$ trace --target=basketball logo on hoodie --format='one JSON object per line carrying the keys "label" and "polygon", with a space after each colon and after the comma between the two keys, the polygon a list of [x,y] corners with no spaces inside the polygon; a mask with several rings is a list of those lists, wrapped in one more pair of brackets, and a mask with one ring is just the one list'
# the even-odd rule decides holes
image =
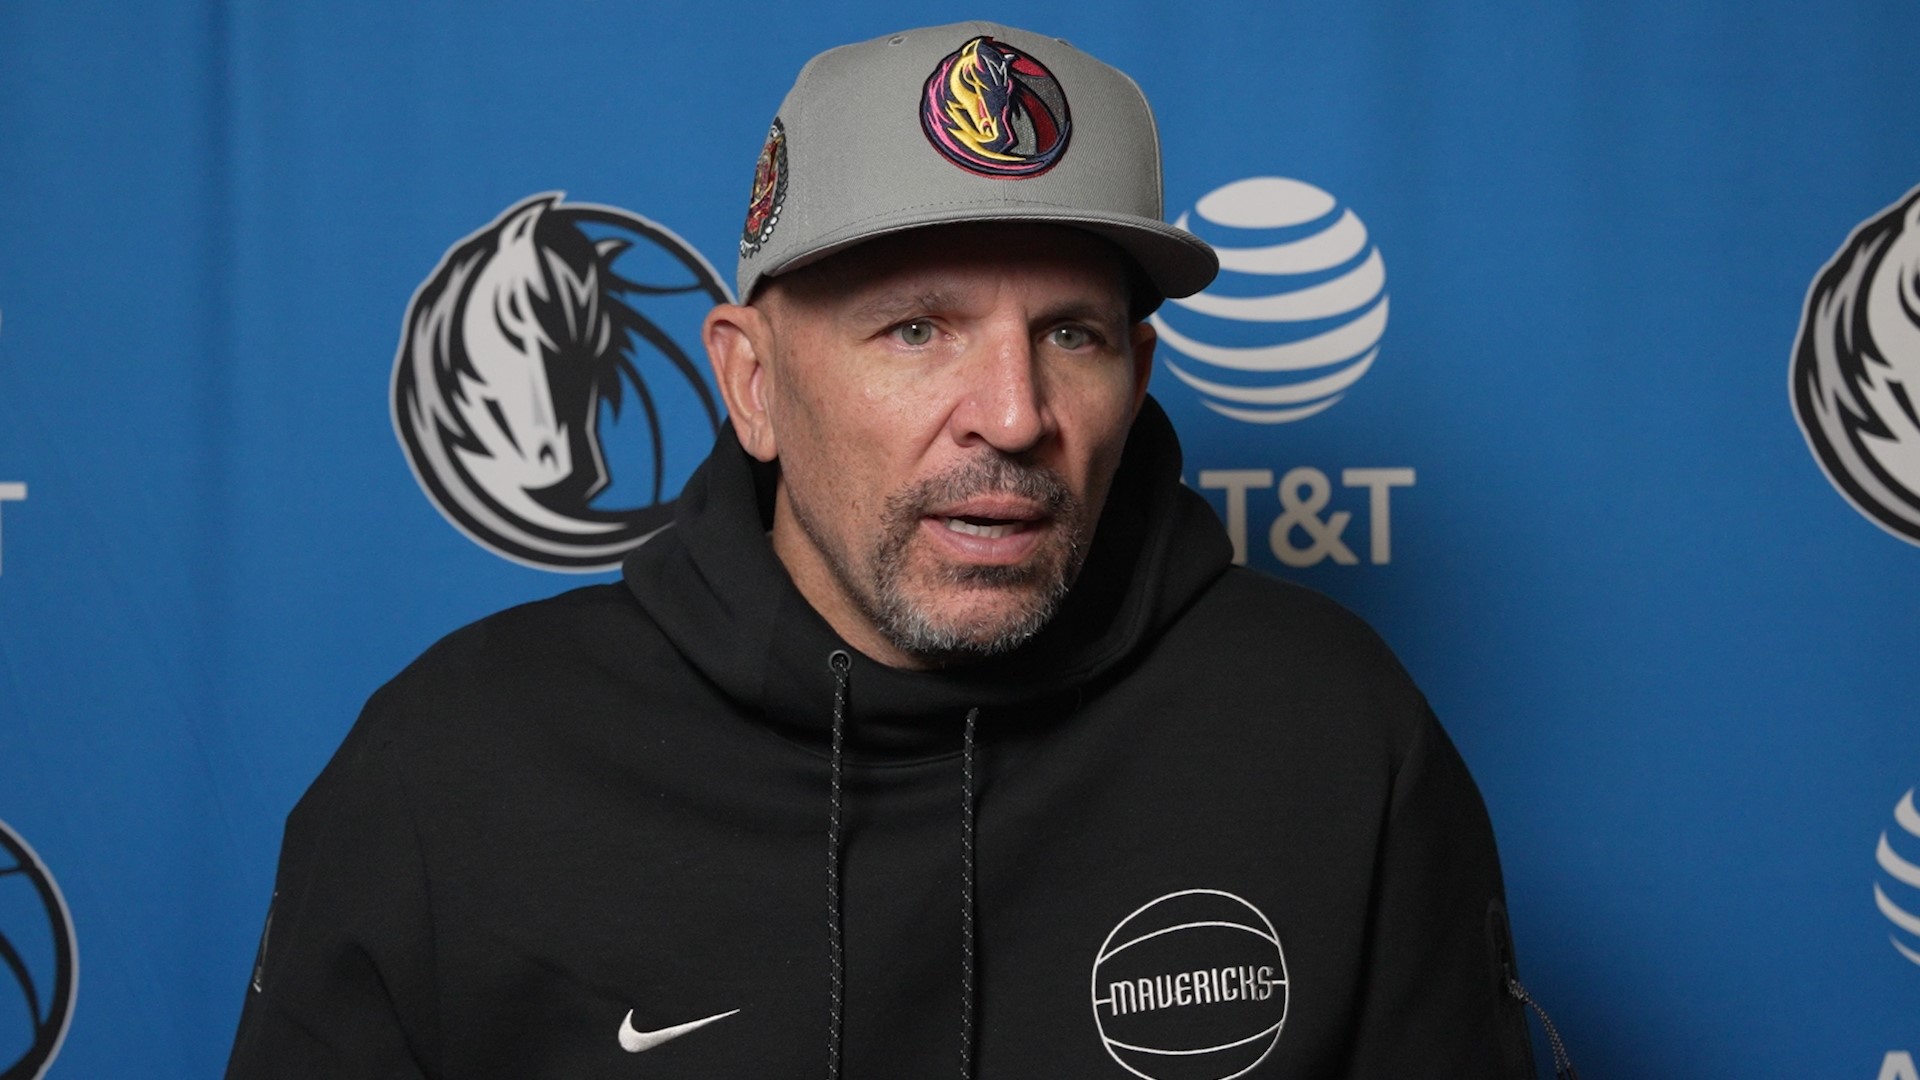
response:
{"label": "basketball logo on hoodie", "polygon": [[1914,404],[1920,397],[1920,188],[1915,188],[1892,206],[1858,226],[1810,286],[1794,351],[1790,383],[1794,410],[1805,439],[1832,484],[1856,509],[1884,530],[1910,543],[1920,544],[1920,416]]}
{"label": "basketball logo on hoodie", "polygon": [[716,399],[695,362],[701,321],[712,306],[732,295],[703,255],[665,227],[619,208],[568,202],[556,191],[527,198],[448,250],[410,302],[392,376],[392,419],[419,486],[448,521],[477,543],[509,560],[562,572],[607,570],[671,521],[677,490],[709,448],[721,422]]}
{"label": "basketball logo on hoodie", "polygon": [[1228,1080],[1245,1075],[1264,1061],[1279,1041],[1287,1016],[1290,993],[1284,951],[1271,921],[1251,903],[1223,890],[1195,889],[1172,893],[1147,903],[1122,920],[1102,943],[1093,964],[1091,994],[1096,1028],[1107,1051],[1121,1067],[1145,1080]]}

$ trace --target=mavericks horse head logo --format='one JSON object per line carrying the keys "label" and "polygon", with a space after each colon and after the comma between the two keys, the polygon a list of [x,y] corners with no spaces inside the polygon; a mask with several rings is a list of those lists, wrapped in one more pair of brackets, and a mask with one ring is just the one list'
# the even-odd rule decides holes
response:
{"label": "mavericks horse head logo", "polygon": [[1065,93],[1049,69],[1032,56],[987,36],[976,36],[943,59],[928,78],[922,91],[921,118],[923,131],[936,150],[953,163],[980,176],[1015,179],[1040,175],[1053,167],[1065,152],[1072,129]]}
{"label": "mavericks horse head logo", "polygon": [[1920,544],[1920,382],[1920,188],[1913,189],[1897,203],[1859,226],[1810,287],[1794,352],[1791,380],[1794,407],[1804,436],[1831,482],[1854,506],[1883,529],[1910,543]]}
{"label": "mavericks horse head logo", "polygon": [[714,396],[680,340],[693,338],[707,309],[732,297],[703,256],[664,227],[617,208],[565,203],[557,192],[526,199],[448,251],[412,300],[394,367],[392,403],[394,426],[422,488],[445,516],[475,541],[509,559],[552,570],[608,569],[670,521],[677,484],[709,446],[720,420]]}

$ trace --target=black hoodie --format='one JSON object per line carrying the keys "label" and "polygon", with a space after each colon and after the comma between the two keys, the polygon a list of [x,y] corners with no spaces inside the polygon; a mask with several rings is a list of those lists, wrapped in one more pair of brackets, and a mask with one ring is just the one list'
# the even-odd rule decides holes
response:
{"label": "black hoodie", "polygon": [[[1478,792],[1419,692],[1374,633],[1324,597],[1230,565],[1230,548],[1210,508],[1179,484],[1179,446],[1151,400],[1135,427],[1085,569],[1050,628],[1006,658],[932,673],[891,669],[852,652],[798,594],[768,544],[773,479],[726,435],[681,495],[675,524],[628,558],[624,584],[591,587],[501,613],[449,636],[380,691],[288,822],[273,908],[229,1068],[229,1078],[912,1078],[963,1075],[963,1044],[980,1078],[1519,1078],[1533,1075],[1522,1007],[1504,991],[1512,966],[1492,836]],[[830,729],[839,695],[845,717],[837,912],[828,913]],[[829,923],[843,929],[844,983],[835,988]],[[830,1049],[830,997],[843,1000],[843,1038]],[[975,748],[963,755],[963,727],[977,709]]]}

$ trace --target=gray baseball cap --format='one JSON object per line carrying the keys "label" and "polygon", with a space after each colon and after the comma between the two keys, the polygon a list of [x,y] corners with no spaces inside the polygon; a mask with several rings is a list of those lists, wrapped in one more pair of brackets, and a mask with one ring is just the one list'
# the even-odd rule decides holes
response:
{"label": "gray baseball cap", "polygon": [[979,221],[1053,222],[1103,235],[1128,253],[1163,297],[1187,297],[1205,287],[1219,270],[1215,252],[1198,237],[1164,222],[1160,153],[1154,117],[1140,89],[1127,75],[1056,38],[980,21],[903,32],[822,52],[803,68],[773,122],[759,160],[741,247],[736,284],[744,301],[764,278],[794,270],[876,237],[932,225]]}

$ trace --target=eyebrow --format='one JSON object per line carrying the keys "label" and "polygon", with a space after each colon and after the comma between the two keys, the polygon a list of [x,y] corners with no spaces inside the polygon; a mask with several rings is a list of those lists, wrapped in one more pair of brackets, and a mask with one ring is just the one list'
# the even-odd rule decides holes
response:
{"label": "eyebrow", "polygon": [[[854,307],[846,314],[846,318],[857,325],[888,325],[910,316],[951,311],[966,306],[961,293],[934,289],[913,292],[892,292],[884,293]],[[1037,326],[1069,321],[1080,321],[1122,330],[1129,324],[1123,305],[1109,305],[1087,300],[1069,299],[1037,312],[1033,321]]]}
{"label": "eyebrow", "polygon": [[962,297],[956,293],[934,289],[915,292],[885,292],[849,310],[846,315],[847,319],[857,324],[889,324],[912,315],[948,311],[962,306]]}
{"label": "eyebrow", "polygon": [[1088,301],[1068,300],[1040,311],[1035,321],[1040,324],[1048,324],[1066,321],[1075,321],[1107,326],[1116,329],[1123,329],[1129,325],[1125,305],[1107,305]]}

